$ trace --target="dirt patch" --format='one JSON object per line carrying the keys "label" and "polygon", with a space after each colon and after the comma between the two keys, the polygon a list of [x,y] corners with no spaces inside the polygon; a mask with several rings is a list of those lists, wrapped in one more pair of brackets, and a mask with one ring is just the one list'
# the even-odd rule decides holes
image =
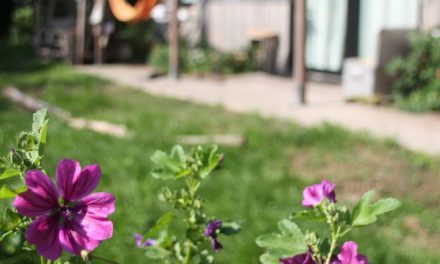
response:
{"label": "dirt patch", "polygon": [[403,227],[408,233],[405,239],[405,243],[412,247],[427,248],[433,250],[437,250],[440,246],[440,234],[430,233],[422,224],[417,216],[412,215],[406,217],[403,221]]}
{"label": "dirt patch", "polygon": [[296,152],[293,156],[290,168],[294,173],[308,182],[319,181],[324,178],[326,178],[336,183],[339,200],[341,200],[351,203],[355,201],[365,192],[372,189],[376,190],[377,194],[381,196],[386,195],[391,195],[397,197],[408,197],[427,202],[440,200],[440,193],[438,192],[440,176],[431,170],[420,168],[416,168],[409,162],[402,158],[392,153],[388,153],[363,146],[357,148],[349,153],[342,153],[334,151],[330,152],[318,151],[312,149],[308,149]]}

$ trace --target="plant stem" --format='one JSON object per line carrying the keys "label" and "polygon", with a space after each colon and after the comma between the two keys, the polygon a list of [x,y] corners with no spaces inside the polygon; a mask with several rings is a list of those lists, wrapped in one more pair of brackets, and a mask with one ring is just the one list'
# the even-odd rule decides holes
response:
{"label": "plant stem", "polygon": [[322,260],[320,258],[316,258],[313,254],[312,257],[312,259],[315,263],[320,264],[322,264]]}
{"label": "plant stem", "polygon": [[191,255],[191,246],[189,246],[187,250],[188,251],[186,256],[185,258],[185,262],[183,263],[187,264],[191,263],[192,256]]}
{"label": "plant stem", "polygon": [[340,237],[340,232],[341,230],[339,226],[336,229],[336,224],[334,219],[332,215],[330,214],[325,206],[322,206],[321,209],[324,214],[325,214],[328,225],[329,224],[331,235],[331,240],[332,240],[328,254],[325,260],[325,264],[330,264],[331,259],[333,255],[333,253],[336,248],[338,240]]}
{"label": "plant stem", "polygon": [[340,234],[339,237],[343,237],[344,236],[353,229],[352,228],[351,226],[349,227]]}
{"label": "plant stem", "polygon": [[[336,231],[332,230],[332,241],[329,252],[326,259],[325,264],[330,264],[331,259],[333,255],[333,253],[337,245],[337,242],[339,238],[340,234],[340,227],[338,227]],[[331,226],[333,226],[333,229],[334,229],[334,223],[332,223]]]}

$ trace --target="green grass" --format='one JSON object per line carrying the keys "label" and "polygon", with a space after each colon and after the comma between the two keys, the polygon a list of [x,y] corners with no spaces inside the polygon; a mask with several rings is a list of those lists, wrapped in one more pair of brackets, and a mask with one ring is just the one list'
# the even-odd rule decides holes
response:
{"label": "green grass", "polygon": [[[371,263],[440,263],[440,258],[437,252],[440,235],[439,212],[437,206],[440,196],[436,186],[439,177],[440,159],[405,150],[391,140],[377,140],[365,134],[356,134],[328,124],[312,128],[305,128],[290,122],[264,118],[254,115],[233,114],[220,108],[202,106],[180,101],[147,95],[137,91],[124,88],[96,78],[76,73],[69,67],[61,64],[39,64],[29,61],[17,67],[18,59],[0,62],[0,86],[15,85],[57,106],[71,111],[74,116],[104,120],[126,125],[133,134],[129,139],[119,139],[85,130],[75,130],[51,115],[44,166],[52,177],[58,160],[66,157],[80,160],[82,164],[100,163],[104,174],[97,191],[113,192],[117,198],[117,209],[112,218],[115,228],[114,237],[100,246],[96,253],[124,263],[156,263],[145,258],[142,252],[135,247],[132,233],[143,232],[168,208],[156,198],[160,188],[167,183],[153,179],[150,175],[152,164],[149,158],[156,149],[169,150],[175,143],[176,136],[183,134],[239,133],[245,136],[247,141],[243,148],[220,147],[227,157],[220,171],[215,171],[202,188],[209,213],[221,219],[239,219],[243,225],[243,232],[238,236],[220,238],[225,248],[218,256],[218,263],[256,264],[261,251],[255,244],[255,237],[276,230],[276,222],[300,207],[302,188],[325,177],[337,183],[338,202],[350,204],[366,190],[377,187],[380,196],[391,195],[403,200],[403,206],[389,218],[380,220],[377,225],[355,231],[351,238],[360,242],[360,252],[368,256]],[[14,144],[17,133],[30,127],[31,113],[24,111],[0,98],[0,151],[5,154]]]}

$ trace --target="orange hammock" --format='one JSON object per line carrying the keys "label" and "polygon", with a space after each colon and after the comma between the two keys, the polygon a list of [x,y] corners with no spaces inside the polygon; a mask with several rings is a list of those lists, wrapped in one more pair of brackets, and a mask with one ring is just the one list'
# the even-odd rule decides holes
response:
{"label": "orange hammock", "polygon": [[119,21],[124,22],[128,22],[135,23],[140,22],[146,20],[150,18],[150,13],[155,4],[156,4],[157,0],[137,0],[136,4],[133,6],[126,2],[126,0],[109,0],[110,7],[113,14]]}

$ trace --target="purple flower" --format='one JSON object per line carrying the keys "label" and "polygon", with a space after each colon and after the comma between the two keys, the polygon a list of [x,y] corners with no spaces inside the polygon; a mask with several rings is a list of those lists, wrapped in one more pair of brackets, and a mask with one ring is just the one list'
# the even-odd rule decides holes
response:
{"label": "purple flower", "polygon": [[147,239],[143,244],[142,242],[144,238],[141,234],[136,233],[135,235],[134,233],[135,242],[137,247],[140,248],[144,248],[150,246],[154,246],[156,243],[156,241],[152,239]]}
{"label": "purple flower", "polygon": [[311,252],[310,251],[308,252],[303,254],[297,255],[293,257],[285,258],[281,258],[280,260],[280,264],[316,264],[315,261],[313,261]]}
{"label": "purple flower", "polygon": [[58,164],[56,175],[57,188],[50,178],[40,170],[31,170],[26,173],[25,181],[28,188],[26,192],[17,196],[14,202],[14,206],[20,214],[34,219],[26,231],[26,239],[31,244],[35,244],[38,254],[52,260],[60,259],[63,249],[75,255],[80,255],[81,250],[92,251],[104,240],[111,238],[113,233],[113,224],[107,217],[115,211],[115,197],[108,193],[91,193],[97,186],[101,177],[101,171],[99,165],[89,165],[82,170],[78,161],[64,159]]}
{"label": "purple flower", "polygon": [[217,239],[217,231],[222,225],[222,221],[218,220],[217,220],[210,222],[207,226],[204,232],[204,235],[211,238],[211,244],[212,248],[214,251],[218,251],[222,249],[222,245],[220,243]]}
{"label": "purple flower", "polygon": [[369,263],[367,257],[363,255],[358,255],[357,249],[358,249],[356,242],[352,241],[347,241],[349,242],[345,242],[341,247],[341,251],[339,255],[338,253],[337,259],[332,262],[332,264],[367,264]]}
{"label": "purple flower", "polygon": [[331,202],[334,203],[336,202],[335,193],[335,184],[334,184],[329,181],[325,179],[319,184],[316,184],[305,188],[303,192],[303,198],[302,205],[308,207],[312,207],[318,205],[326,198]]}

